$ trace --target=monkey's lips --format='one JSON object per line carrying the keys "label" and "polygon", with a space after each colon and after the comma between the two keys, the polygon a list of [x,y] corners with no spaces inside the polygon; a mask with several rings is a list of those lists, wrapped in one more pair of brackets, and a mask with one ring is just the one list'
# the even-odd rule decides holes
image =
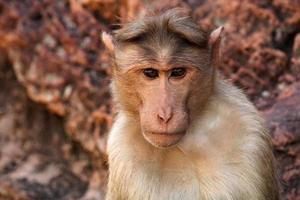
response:
{"label": "monkey's lips", "polygon": [[186,133],[185,131],[181,131],[181,132],[170,133],[166,132],[144,132],[143,134],[146,140],[151,144],[157,147],[164,148],[170,147],[178,143]]}

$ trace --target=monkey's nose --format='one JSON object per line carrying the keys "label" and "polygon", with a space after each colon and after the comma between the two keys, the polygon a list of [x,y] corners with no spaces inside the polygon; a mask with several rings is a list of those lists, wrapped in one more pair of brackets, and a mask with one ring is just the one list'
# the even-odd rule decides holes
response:
{"label": "monkey's nose", "polygon": [[170,121],[173,115],[172,110],[169,106],[168,108],[163,108],[159,109],[159,111],[157,115],[158,118],[160,122],[167,123]]}

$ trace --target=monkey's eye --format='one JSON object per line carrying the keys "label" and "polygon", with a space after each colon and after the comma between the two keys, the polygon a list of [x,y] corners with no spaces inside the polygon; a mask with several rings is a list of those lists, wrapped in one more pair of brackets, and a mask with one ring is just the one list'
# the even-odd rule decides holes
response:
{"label": "monkey's eye", "polygon": [[153,79],[158,77],[159,75],[159,74],[158,70],[151,68],[147,68],[143,70],[143,74],[147,77]]}
{"label": "monkey's eye", "polygon": [[184,68],[175,68],[171,70],[170,78],[171,77],[180,78],[184,77],[186,73],[186,69]]}

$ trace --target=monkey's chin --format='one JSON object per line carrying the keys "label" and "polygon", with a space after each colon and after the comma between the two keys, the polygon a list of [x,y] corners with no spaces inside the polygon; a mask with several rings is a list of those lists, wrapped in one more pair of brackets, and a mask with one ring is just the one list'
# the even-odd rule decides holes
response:
{"label": "monkey's chin", "polygon": [[182,139],[185,134],[185,130],[184,132],[174,133],[159,133],[147,132],[143,132],[143,135],[144,137],[149,143],[158,148],[166,148],[171,147],[175,145]]}

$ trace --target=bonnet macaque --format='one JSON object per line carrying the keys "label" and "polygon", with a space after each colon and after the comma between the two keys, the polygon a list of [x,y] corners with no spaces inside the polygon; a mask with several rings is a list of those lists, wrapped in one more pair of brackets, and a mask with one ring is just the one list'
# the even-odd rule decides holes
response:
{"label": "bonnet macaque", "polygon": [[113,58],[113,74],[111,87],[114,100],[117,106],[118,112],[108,140],[109,181],[106,200],[279,200],[278,188],[269,136],[263,125],[263,121],[254,107],[240,90],[224,80],[218,75],[219,55],[220,42],[223,28],[218,28],[209,34],[201,28],[188,16],[183,15],[177,10],[170,10],[164,13],[154,16],[148,16],[126,24],[112,35],[103,32],[102,37],[104,43],[111,53]]}

